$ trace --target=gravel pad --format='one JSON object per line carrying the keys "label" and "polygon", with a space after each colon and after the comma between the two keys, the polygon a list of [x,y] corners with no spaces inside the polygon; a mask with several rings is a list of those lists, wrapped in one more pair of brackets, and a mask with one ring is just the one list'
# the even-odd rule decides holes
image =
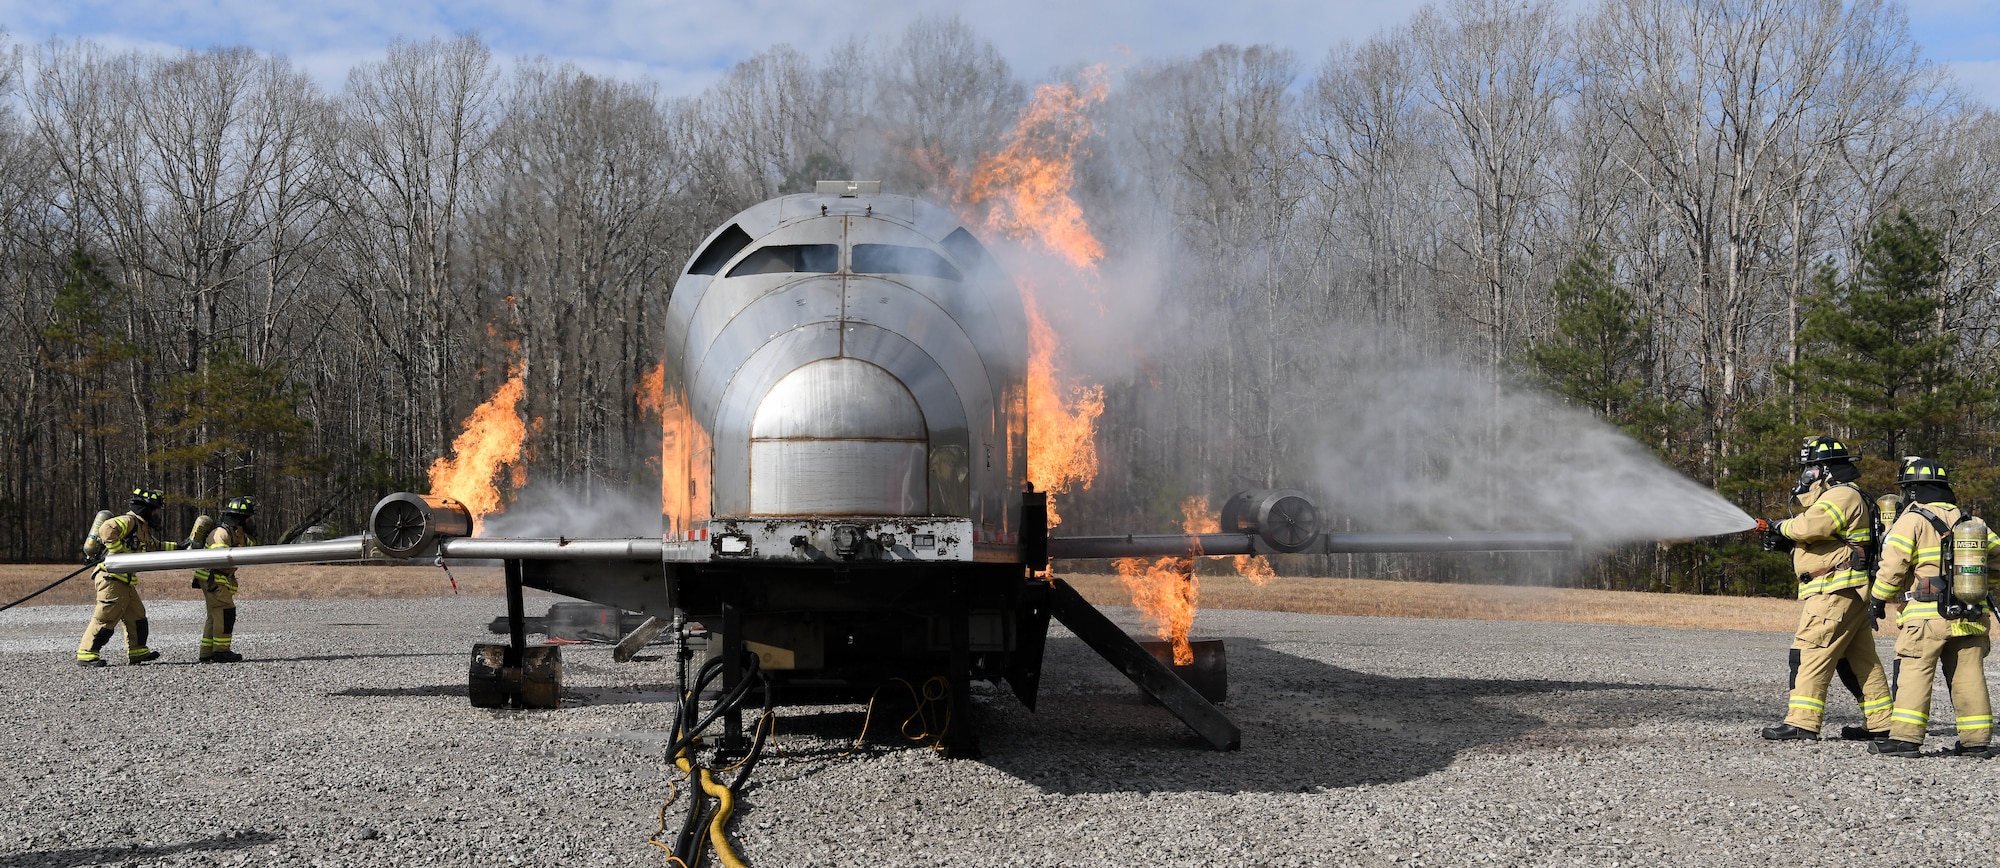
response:
{"label": "gravel pad", "polygon": [[[1217,610],[1200,613],[1197,631],[1226,641],[1230,682],[1225,712],[1243,728],[1241,751],[1216,753],[1059,626],[1052,633],[1038,713],[1024,710],[1002,686],[974,689],[983,758],[954,761],[895,736],[896,720],[875,720],[867,747],[842,756],[863,726],[862,706],[781,707],[775,751],[756,770],[731,827],[738,850],[752,865],[1456,865],[1995,864],[2000,763],[1940,755],[1955,735],[1938,727],[1919,760],[1877,758],[1858,742],[1768,743],[1754,731],[1783,717],[1787,635],[1515,622],[1396,620]],[[662,648],[620,665],[606,646],[565,646],[566,701],[559,711],[482,711],[464,699],[469,649],[505,604],[488,596],[385,601],[244,601],[235,665],[193,665],[202,615],[198,602],[149,604],[158,663],[84,670],[72,663],[87,608],[50,606],[0,612],[0,726],[7,810],[0,812],[0,867],[106,865],[661,865],[661,852],[645,843],[678,776],[661,756],[674,676]],[[1827,732],[1860,717],[1836,682]],[[1941,684],[1933,718],[1952,719]],[[1133,612],[1112,608],[1111,617],[1137,632]],[[531,614],[556,598],[532,597]],[[122,658],[122,633],[106,657]]]}

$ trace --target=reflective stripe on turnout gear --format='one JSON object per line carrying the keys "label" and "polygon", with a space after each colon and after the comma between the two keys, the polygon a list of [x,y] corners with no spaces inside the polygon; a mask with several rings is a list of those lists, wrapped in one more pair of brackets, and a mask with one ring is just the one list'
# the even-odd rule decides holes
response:
{"label": "reflective stripe on turnout gear", "polygon": [[1827,484],[1821,481],[1799,498],[1804,508],[1800,514],[1780,522],[1777,528],[1780,534],[1798,543],[1793,552],[1793,568],[1800,581],[1797,597],[1802,600],[1817,594],[1867,586],[1869,578],[1865,565],[1865,550],[1873,538],[1872,505],[1854,483]]}
{"label": "reflective stripe on turnout gear", "polygon": [[[1870,587],[1870,597],[1884,601],[1901,599],[1897,620],[1899,626],[1926,619],[1942,619],[1939,601],[1918,601],[1916,591],[1927,581],[1936,582],[1940,588],[1947,587],[1951,577],[1943,575],[1943,536],[1923,513],[1934,515],[1946,528],[1954,527],[1963,515],[1955,504],[1943,502],[1915,504],[1898,517],[1885,535],[1878,572]],[[1986,617],[1991,611],[1990,605],[1982,600],[1977,617],[1951,620],[1951,636],[1978,636],[1987,634]],[[1989,554],[2000,547],[2000,537],[1989,531],[1987,538]]]}
{"label": "reflective stripe on turnout gear", "polygon": [[1927,726],[1929,719],[1928,712],[1897,707],[1892,711],[1892,720],[1913,724],[1919,726]]}

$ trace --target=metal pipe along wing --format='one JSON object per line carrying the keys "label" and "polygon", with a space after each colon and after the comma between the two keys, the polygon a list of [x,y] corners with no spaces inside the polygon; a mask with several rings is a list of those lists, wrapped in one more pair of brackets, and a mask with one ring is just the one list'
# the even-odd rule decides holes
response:
{"label": "metal pipe along wing", "polygon": [[[1571,533],[1523,533],[1483,532],[1475,533],[1326,533],[1301,549],[1299,553],[1406,553],[1520,551],[1569,551],[1575,547]],[[1212,534],[1162,534],[1050,538],[1048,542],[1048,557],[1082,559],[1202,555],[1223,556],[1273,553],[1257,547],[1255,534],[1216,533]]]}

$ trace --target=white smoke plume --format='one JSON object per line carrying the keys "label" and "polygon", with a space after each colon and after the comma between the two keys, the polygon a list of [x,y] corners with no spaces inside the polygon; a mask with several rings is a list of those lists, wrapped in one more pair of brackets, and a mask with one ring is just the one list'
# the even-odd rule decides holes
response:
{"label": "white smoke plume", "polygon": [[588,486],[575,482],[559,482],[547,479],[531,479],[504,512],[486,517],[479,536],[537,538],[612,538],[625,537],[658,538],[662,532],[658,489],[609,486],[600,481]]}

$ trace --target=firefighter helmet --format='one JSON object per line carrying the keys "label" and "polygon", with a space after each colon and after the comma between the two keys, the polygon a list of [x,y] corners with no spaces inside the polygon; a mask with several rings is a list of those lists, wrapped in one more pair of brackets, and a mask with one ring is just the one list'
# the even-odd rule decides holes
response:
{"label": "firefighter helmet", "polygon": [[137,511],[146,512],[159,509],[164,503],[164,496],[162,491],[156,489],[137,488],[132,491],[130,505]]}
{"label": "firefighter helmet", "polygon": [[1896,480],[1896,485],[1903,486],[1926,483],[1949,484],[1945,468],[1932,459],[1918,456],[1909,456],[1904,458]]}
{"label": "firefighter helmet", "polygon": [[256,507],[254,497],[244,495],[232,498],[224,504],[222,511],[224,515],[233,515],[243,517],[249,517],[255,515]]}
{"label": "firefighter helmet", "polygon": [[1826,436],[1815,436],[1805,439],[1799,453],[1799,462],[1801,466],[1851,461],[1851,456],[1843,443],[1835,438]]}

